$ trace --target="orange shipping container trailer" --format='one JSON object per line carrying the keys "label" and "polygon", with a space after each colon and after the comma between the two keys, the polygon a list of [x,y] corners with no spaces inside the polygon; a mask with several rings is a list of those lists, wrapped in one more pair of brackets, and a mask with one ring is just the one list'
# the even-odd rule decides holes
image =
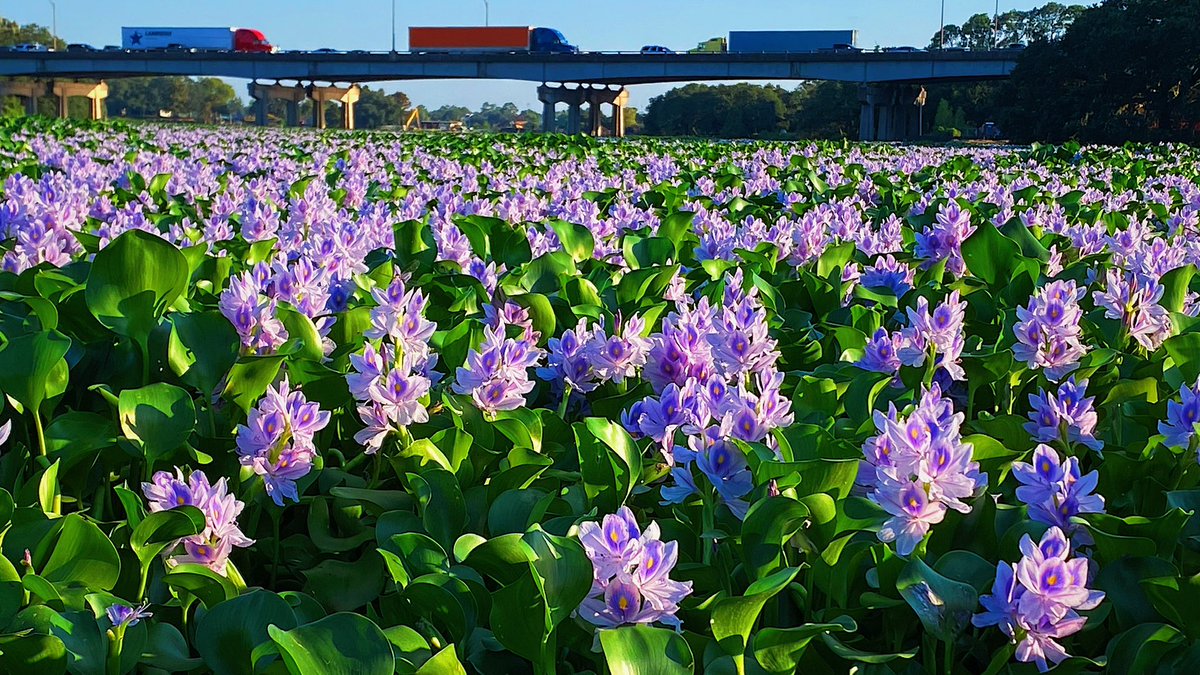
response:
{"label": "orange shipping container trailer", "polygon": [[520,51],[530,49],[530,37],[532,29],[528,27],[410,27],[409,32],[409,49],[414,52],[425,51]]}

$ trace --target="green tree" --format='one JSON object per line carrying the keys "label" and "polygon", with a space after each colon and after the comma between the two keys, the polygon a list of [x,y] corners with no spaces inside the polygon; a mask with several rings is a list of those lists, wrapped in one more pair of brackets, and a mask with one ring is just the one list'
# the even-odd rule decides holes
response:
{"label": "green tree", "polygon": [[861,110],[857,85],[837,82],[806,82],[799,86],[786,97],[788,112],[788,129],[791,135],[802,138],[827,139],[857,138]]}
{"label": "green tree", "polygon": [[1089,142],[1181,140],[1194,142],[1200,139],[1200,0],[1111,0],[1082,12],[1060,40],[1031,46],[1022,56],[1003,97],[1008,103],[1002,123],[1020,138],[1059,141],[1071,138]]}

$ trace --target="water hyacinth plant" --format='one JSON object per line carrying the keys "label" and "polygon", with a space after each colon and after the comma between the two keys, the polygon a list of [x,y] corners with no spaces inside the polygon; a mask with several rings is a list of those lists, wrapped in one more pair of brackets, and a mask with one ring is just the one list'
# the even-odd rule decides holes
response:
{"label": "water hyacinth plant", "polygon": [[634,140],[617,143],[551,136],[341,134],[20,120],[0,122],[0,601],[0,672],[593,673],[887,673],[1190,673],[1198,650],[1194,578],[1199,574],[1200,301],[1200,153],[1168,146],[1003,148]]}

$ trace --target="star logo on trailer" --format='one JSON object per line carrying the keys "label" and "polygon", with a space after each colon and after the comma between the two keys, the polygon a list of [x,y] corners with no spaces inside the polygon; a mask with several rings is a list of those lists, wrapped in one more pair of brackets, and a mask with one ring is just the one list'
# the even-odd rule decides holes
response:
{"label": "star logo on trailer", "polygon": [[139,45],[141,43],[142,35],[140,32],[135,32],[130,36],[131,44],[135,45]]}

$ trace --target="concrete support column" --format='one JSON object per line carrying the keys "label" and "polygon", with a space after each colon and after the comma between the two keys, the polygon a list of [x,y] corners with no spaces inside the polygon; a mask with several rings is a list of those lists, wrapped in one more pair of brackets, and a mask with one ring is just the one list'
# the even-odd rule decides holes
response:
{"label": "concrete support column", "polygon": [[579,134],[585,130],[582,118],[584,105],[588,105],[587,133],[598,136],[605,132],[605,117],[603,105],[612,105],[614,120],[609,132],[613,136],[622,137],[625,131],[623,113],[629,99],[628,91],[624,88],[614,89],[584,85],[572,88],[561,86],[554,87],[543,85],[538,88],[539,100],[544,103],[543,130],[551,133],[555,127],[554,117],[557,104],[564,103],[568,106],[568,119],[566,132],[570,134]]}
{"label": "concrete support column", "polygon": [[582,103],[576,103],[574,102],[569,104],[568,117],[568,126],[567,133],[573,135],[581,134]]}
{"label": "concrete support column", "polygon": [[543,100],[543,133],[554,133],[556,125],[556,102],[548,100]]}
{"label": "concrete support column", "polygon": [[914,139],[920,135],[916,99],[919,88],[912,85],[894,84],[869,84],[861,86],[859,99],[862,106],[860,116],[860,141],[900,141]]}
{"label": "concrete support column", "polygon": [[349,130],[355,129],[355,105],[361,96],[361,89],[357,84],[346,88],[331,86],[318,86],[314,84],[309,86],[307,90],[309,96],[313,102],[314,128],[326,129],[325,116],[325,103],[329,101],[339,102],[342,107],[342,128]]}
{"label": "concrete support column", "polygon": [[299,117],[298,106],[308,95],[307,90],[300,85],[290,86],[285,86],[278,84],[264,84],[253,82],[248,87],[251,98],[254,100],[255,122],[257,126],[266,126],[269,121],[270,101],[275,100],[283,100],[285,104],[285,125],[294,127],[299,125]]}
{"label": "concrete support column", "polygon": [[15,82],[9,81],[0,81],[0,97],[11,96],[20,97],[24,102],[27,115],[33,116],[37,114],[39,100],[47,91],[46,83],[38,81]]}
{"label": "concrete support column", "polygon": [[602,104],[594,98],[589,103],[589,134],[596,137],[603,135],[603,125]]}
{"label": "concrete support column", "polygon": [[52,93],[58,97],[58,113],[60,118],[65,119],[69,117],[69,99],[73,97],[84,97],[90,99],[90,117],[94,120],[103,119],[103,101],[107,98],[108,88],[106,82],[93,83],[54,81],[51,86]]}

